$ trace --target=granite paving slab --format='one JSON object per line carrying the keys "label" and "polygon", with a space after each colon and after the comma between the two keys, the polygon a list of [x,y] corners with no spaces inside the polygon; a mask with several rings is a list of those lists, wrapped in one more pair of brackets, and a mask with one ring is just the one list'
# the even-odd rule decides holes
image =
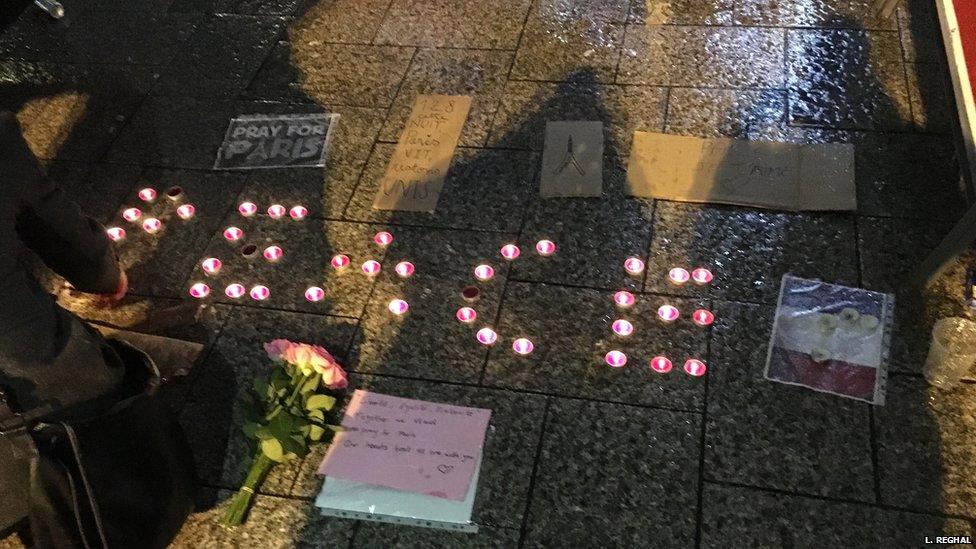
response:
{"label": "granite paving slab", "polygon": [[393,0],[374,41],[379,44],[389,44],[432,47],[445,46],[474,48],[515,49],[531,0],[503,0],[487,3],[476,0],[436,0],[420,3],[410,0]]}
{"label": "granite paving slab", "polygon": [[870,217],[861,217],[857,219],[858,229],[858,240],[863,286],[868,289],[887,292],[898,292],[907,281],[912,272],[949,231],[952,225],[942,222],[923,220]]}
{"label": "granite paving slab", "polygon": [[478,549],[513,548],[518,547],[520,533],[518,529],[487,527],[481,527],[476,534],[458,533],[441,530],[404,527],[378,523],[365,523],[358,531],[351,547],[383,549],[391,547],[422,549],[453,549],[459,547]]}
{"label": "granite paving slab", "polygon": [[915,130],[929,133],[950,134],[953,130],[956,118],[956,111],[952,108],[953,100],[951,81],[943,65],[938,63],[906,63],[906,73]]}
{"label": "granite paving slab", "polygon": [[307,7],[290,27],[288,33],[291,41],[312,45],[316,43],[370,43],[377,32],[391,0],[330,0],[315,3]]}
{"label": "granite paving slab", "polygon": [[640,0],[632,2],[628,22],[633,24],[660,25],[670,24],[677,25],[732,25],[733,18],[734,2],[729,0]]}
{"label": "granite paving slab", "polygon": [[735,24],[749,26],[844,28],[864,29],[897,30],[897,20],[893,17],[886,20],[875,16],[871,0],[815,0],[811,1],[797,0],[778,1],[774,0],[745,0],[737,3],[735,11]]}
{"label": "granite paving slab", "polygon": [[128,166],[99,163],[60,162],[49,164],[47,171],[48,175],[69,198],[79,206],[84,214],[104,224],[115,221],[115,215],[134,184],[138,181],[143,169],[137,166]]}
{"label": "granite paving slab", "polygon": [[664,131],[668,133],[708,138],[724,137],[742,139],[767,140],[783,140],[786,132],[785,124],[787,104],[785,91],[777,90],[731,90],[688,88],[673,88],[669,90],[667,123]]}

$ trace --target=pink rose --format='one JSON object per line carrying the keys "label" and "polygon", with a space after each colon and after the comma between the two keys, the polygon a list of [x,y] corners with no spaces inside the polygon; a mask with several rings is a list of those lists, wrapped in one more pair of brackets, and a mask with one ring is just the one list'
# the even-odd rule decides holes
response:
{"label": "pink rose", "polygon": [[285,339],[277,339],[264,344],[264,348],[271,360],[276,361],[281,359],[286,350],[295,344]]}

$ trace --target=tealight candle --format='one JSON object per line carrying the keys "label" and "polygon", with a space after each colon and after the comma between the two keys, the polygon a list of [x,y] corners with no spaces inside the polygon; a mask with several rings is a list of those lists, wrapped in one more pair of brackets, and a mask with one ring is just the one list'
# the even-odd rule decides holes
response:
{"label": "tealight candle", "polygon": [[476,286],[467,286],[462,289],[461,293],[462,297],[465,301],[472,302],[477,301],[480,296],[480,289]]}
{"label": "tealight candle", "polygon": [[629,321],[625,319],[617,319],[612,324],[612,328],[613,332],[619,336],[625,337],[629,336],[633,333],[634,329],[633,324]]}
{"label": "tealight candle", "polygon": [[386,231],[380,231],[375,234],[373,239],[376,244],[382,247],[385,247],[389,245],[393,242],[393,235]]}
{"label": "tealight candle", "polygon": [[232,226],[226,228],[223,233],[225,239],[230,242],[234,242],[240,240],[244,235],[243,231],[237,227]]}
{"label": "tealight candle", "polygon": [[279,204],[274,204],[268,207],[267,212],[268,216],[274,219],[279,219],[285,215],[286,211],[285,207]]}
{"label": "tealight candle", "polygon": [[316,302],[320,301],[324,299],[325,293],[323,289],[319,287],[315,286],[310,286],[305,292],[305,297],[307,301],[312,302]]}
{"label": "tealight candle", "polygon": [[495,343],[497,339],[497,333],[490,328],[486,327],[481,329],[476,333],[476,337],[479,342],[484,345],[491,345]]}
{"label": "tealight candle", "polygon": [[605,355],[605,362],[610,366],[614,368],[618,368],[622,367],[626,364],[627,360],[627,356],[622,352],[618,350],[612,350]]}
{"label": "tealight candle", "polygon": [[409,306],[405,300],[399,299],[394,299],[389,302],[388,307],[390,312],[396,315],[401,315],[405,314],[408,310]]}
{"label": "tealight candle", "polygon": [[162,229],[162,224],[159,219],[150,217],[144,220],[142,226],[145,231],[150,234],[154,234],[158,232]]}
{"label": "tealight candle", "polygon": [[142,200],[146,202],[152,202],[156,199],[157,195],[156,189],[151,188],[142,188],[138,193],[138,197]]}
{"label": "tealight candle", "polygon": [[673,267],[669,272],[668,276],[671,282],[678,285],[681,285],[685,283],[689,280],[690,276],[687,270],[683,268],[679,267]]}
{"label": "tealight candle", "polygon": [[697,359],[688,359],[684,365],[684,371],[688,374],[697,377],[701,376],[705,374],[707,369],[705,363]]}
{"label": "tealight candle", "polygon": [[129,208],[123,211],[122,215],[123,219],[130,222],[134,222],[140,218],[142,214],[141,210],[133,207],[134,208]]}
{"label": "tealight candle", "polygon": [[178,207],[176,211],[177,215],[182,219],[187,220],[195,216],[195,207],[191,204],[183,204]]}
{"label": "tealight candle", "polygon": [[361,268],[363,273],[368,276],[373,276],[377,275],[381,271],[381,267],[380,263],[374,260],[368,260],[362,264]]}
{"label": "tealight candle", "polygon": [[174,185],[167,189],[165,193],[166,197],[172,201],[177,201],[182,197],[183,193],[183,188],[177,185]]}
{"label": "tealight candle", "polygon": [[126,235],[125,230],[119,227],[111,227],[105,230],[107,235],[112,241],[119,241],[124,239]]}
{"label": "tealight candle", "polygon": [[491,279],[494,275],[494,269],[489,265],[483,264],[477,266],[474,270],[474,274],[475,278],[481,281],[486,281]]}
{"label": "tealight candle", "polygon": [[201,282],[193,284],[190,288],[189,293],[192,297],[200,299],[207,297],[210,293],[210,289],[208,285]]}
{"label": "tealight candle", "polygon": [[525,338],[517,338],[513,343],[513,349],[515,353],[524,356],[529,354],[534,350],[534,345],[529,339]]}
{"label": "tealight candle", "polygon": [[402,261],[397,264],[394,269],[397,275],[403,278],[409,278],[414,273],[415,269],[414,265],[408,261]]}
{"label": "tealight candle", "polygon": [[691,277],[697,284],[702,285],[709,283],[713,280],[713,275],[709,269],[699,267],[692,271]]}
{"label": "tealight candle", "polygon": [[220,260],[216,258],[213,257],[204,259],[201,263],[202,269],[208,274],[212,275],[216,274],[221,270],[222,264]]}
{"label": "tealight candle", "polygon": [[621,308],[628,308],[632,307],[635,303],[636,298],[633,294],[627,291],[619,291],[615,293],[613,298],[616,305]]}
{"label": "tealight candle", "polygon": [[714,319],[714,314],[706,309],[697,309],[692,315],[692,319],[694,323],[700,326],[707,326],[713,323]]}
{"label": "tealight candle", "polygon": [[520,253],[520,249],[517,245],[513,244],[507,244],[501,247],[500,252],[503,258],[507,260],[511,261],[519,257]]}
{"label": "tealight candle", "polygon": [[281,259],[283,252],[281,248],[277,245],[269,246],[263,250],[263,254],[264,258],[270,262],[275,262]]}
{"label": "tealight candle", "polygon": [[675,307],[671,305],[663,305],[658,308],[657,314],[660,319],[665,322],[671,322],[677,319],[680,315],[679,310]]}
{"label": "tealight candle", "polygon": [[535,247],[538,254],[542,256],[547,257],[552,255],[556,252],[556,247],[555,243],[550,240],[546,239],[542,239],[537,242]]}
{"label": "tealight candle", "polygon": [[304,219],[307,215],[309,211],[305,207],[300,205],[296,205],[289,210],[289,214],[292,219],[296,220],[300,220]]}
{"label": "tealight candle", "polygon": [[256,204],[250,201],[246,201],[239,204],[238,210],[241,215],[245,217],[250,217],[256,214],[258,208]]}
{"label": "tealight candle", "polygon": [[467,307],[462,307],[457,310],[456,317],[460,322],[465,323],[470,323],[474,321],[477,317],[477,313],[473,308]]}
{"label": "tealight candle", "polygon": [[671,361],[667,358],[663,356],[657,356],[652,358],[650,362],[650,369],[655,372],[660,373],[667,373],[671,370],[673,366]]}
{"label": "tealight candle", "polygon": [[346,255],[342,254],[338,254],[333,256],[331,260],[331,266],[335,269],[340,270],[344,269],[348,267],[350,263],[350,258]]}
{"label": "tealight candle", "polygon": [[258,250],[256,244],[245,244],[241,249],[241,255],[246,258],[250,259],[254,258],[257,254]]}
{"label": "tealight candle", "polygon": [[262,301],[267,299],[270,294],[270,289],[263,285],[257,285],[252,287],[250,291],[250,297],[255,300]]}
{"label": "tealight candle", "polygon": [[635,257],[630,257],[625,260],[624,265],[625,271],[632,276],[636,276],[642,274],[645,268],[645,262],[639,258]]}
{"label": "tealight candle", "polygon": [[228,297],[232,299],[237,299],[243,296],[246,292],[246,288],[242,284],[236,283],[232,283],[227,286],[224,293]]}

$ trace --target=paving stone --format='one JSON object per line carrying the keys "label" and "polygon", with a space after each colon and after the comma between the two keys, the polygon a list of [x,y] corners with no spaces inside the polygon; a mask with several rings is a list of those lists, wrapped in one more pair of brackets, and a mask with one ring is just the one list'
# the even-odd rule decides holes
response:
{"label": "paving stone", "polygon": [[100,163],[98,164],[71,162],[54,162],[48,168],[48,175],[69,198],[79,206],[84,214],[91,217],[104,224],[115,220],[115,215],[134,184],[139,180],[142,168],[134,166],[124,166]]}
{"label": "paving stone", "polygon": [[868,404],[763,379],[774,307],[727,303],[718,303],[716,312],[709,377],[709,392],[706,429],[705,478],[815,495],[874,502],[874,473],[872,463]]}
{"label": "paving stone", "polygon": [[785,92],[778,90],[729,90],[686,88],[672,88],[669,93],[666,132],[671,133],[709,138],[724,137],[743,139],[770,140],[782,140],[786,131],[785,124],[787,103]]}
{"label": "paving stone", "polygon": [[632,3],[628,22],[635,24],[658,25],[672,24],[677,25],[732,25],[734,4],[733,0],[639,0]]}
{"label": "paving stone", "polygon": [[623,547],[643,546],[651,539],[663,546],[686,546],[694,544],[698,482],[700,419],[698,415],[601,403],[554,399],[548,412],[546,431],[535,477],[525,541],[526,547],[549,547],[555,545],[582,547],[594,544]]}
{"label": "paving stone", "polygon": [[976,512],[976,484],[969,473],[975,464],[969,443],[976,431],[973,406],[976,385],[964,383],[949,391],[930,387],[923,378],[894,375],[889,380],[889,397],[884,407],[875,409],[878,443],[878,461],[882,503],[915,510],[973,516]]}
{"label": "paving stone", "polygon": [[289,29],[290,41],[306,44],[310,46],[325,43],[370,43],[377,32],[391,0],[328,0],[318,2],[310,6]]}
{"label": "paving stone", "polygon": [[908,219],[870,218],[860,217],[858,221],[858,239],[863,283],[864,287],[872,290],[888,292],[896,292],[907,282],[912,270],[916,268],[949,231],[950,226],[944,223],[919,221]]}
{"label": "paving stone", "polygon": [[676,86],[739,87],[783,87],[784,31],[780,29],[762,28],[745,28],[657,26],[628,25],[617,77],[617,83]]}
{"label": "paving stone", "polygon": [[[658,201],[655,212],[655,229],[650,251],[645,290],[678,295],[702,296],[707,295],[735,300],[776,302],[782,275],[787,273],[839,284],[856,285],[858,277],[854,225],[850,216],[834,214],[805,214],[764,211],[733,207],[696,205]],[[691,283],[677,286],[668,281],[667,274],[672,267],[684,267],[690,271],[700,266],[710,268],[715,278],[709,285],[701,286]]]}
{"label": "paving stone", "polygon": [[497,51],[452,49],[421,49],[416,55],[398,93],[380,137],[382,141],[394,142],[398,140],[408,119],[416,98],[423,94],[466,95],[472,97],[472,103],[459,140],[461,146],[483,146],[488,136],[492,120],[499,105],[513,57],[510,52]]}
{"label": "paving stone", "polygon": [[735,487],[730,487],[706,483],[703,498],[702,547],[780,547],[815,546],[852,547],[864,545],[867,541],[882,546],[918,546],[926,536],[932,539],[940,535],[971,535],[972,527],[967,521],[877,508],[864,505],[842,503]]}
{"label": "paving stone", "polygon": [[815,0],[811,1],[797,0],[743,0],[736,5],[735,16],[735,24],[749,26],[802,27],[813,27],[897,30],[896,18],[884,19],[875,17],[871,0]]}
{"label": "paving stone", "polygon": [[372,204],[395,147],[391,144],[377,144],[346,210],[345,218],[358,220],[410,224],[436,227],[517,232],[537,193],[536,178],[540,158],[537,154],[525,151],[478,149],[457,149],[434,213],[374,210]]}
{"label": "paving stone", "polygon": [[512,548],[518,547],[520,530],[511,528],[481,527],[476,534],[458,533],[426,528],[412,528],[372,522],[362,524],[351,547],[373,548],[380,549],[392,547],[423,549],[452,549],[458,547],[477,549]]}
{"label": "paving stone", "polygon": [[907,128],[911,120],[910,103],[904,69],[899,54],[901,50],[895,33],[857,30],[813,30],[788,30],[787,66],[791,123],[846,129],[877,129],[894,130]]}
{"label": "paving stone", "polygon": [[255,170],[251,175],[240,200],[249,200],[266,207],[272,203],[291,204],[303,204],[309,211],[309,216],[317,217],[340,218],[353,194],[385,115],[383,110],[348,107],[341,107],[330,110],[340,116],[334,127],[325,168]]}
{"label": "paving stone", "polygon": [[497,2],[487,3],[476,0],[437,0],[420,3],[410,0],[393,0],[376,37],[376,42],[382,44],[429,46],[447,46],[469,48],[489,48],[514,49],[518,42],[520,32],[532,0],[502,0]]}
{"label": "paving stone", "polygon": [[[485,384],[562,395],[689,410],[700,410],[704,404],[704,380],[687,375],[681,370],[686,358],[697,358],[707,362],[707,342],[709,330],[692,324],[689,314],[700,307],[709,308],[707,303],[639,294],[634,309],[622,311],[614,305],[612,292],[534,284],[509,283],[498,321],[499,340],[491,351],[485,378]],[[666,303],[677,306],[684,316],[677,323],[667,324],[657,318],[656,309]],[[657,355],[667,356],[675,366],[671,373],[659,374],[650,370],[649,361]],[[629,357],[626,366],[617,370],[605,364],[605,355],[612,350],[622,351]],[[534,344],[533,354],[519,357],[512,349],[513,339],[527,336]],[[615,336],[610,325],[618,318],[631,320],[635,333],[628,337]]]}
{"label": "paving stone", "polygon": [[906,63],[906,69],[908,88],[910,95],[914,126],[917,131],[932,133],[949,134],[953,131],[956,116],[951,89],[950,81],[943,65],[936,63]]}
{"label": "paving stone", "polygon": [[909,62],[920,62],[945,64],[945,51],[942,39],[938,13],[934,4],[923,0],[907,0],[898,8],[897,17],[905,60]]}

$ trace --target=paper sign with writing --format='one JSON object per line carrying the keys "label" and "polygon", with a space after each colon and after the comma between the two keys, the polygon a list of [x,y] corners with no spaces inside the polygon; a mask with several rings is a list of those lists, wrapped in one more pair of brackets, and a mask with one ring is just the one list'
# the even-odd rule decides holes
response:
{"label": "paper sign with writing", "polygon": [[248,115],[232,119],[214,165],[214,169],[248,169],[290,167],[320,167],[325,165],[333,128],[338,119],[338,114],[300,114],[296,115]]}
{"label": "paper sign with writing", "polygon": [[408,399],[357,390],[352,397],[342,423],[347,430],[336,435],[318,472],[323,475],[460,501],[465,498],[482,449],[491,411]]}
{"label": "paper sign with writing", "polygon": [[397,144],[378,189],[372,205],[373,209],[427,212],[434,211],[457,145],[460,134],[471,105],[471,96],[421,95],[415,101],[409,118]]}
{"label": "paper sign with writing", "polygon": [[681,201],[725,203],[788,210],[856,210],[856,195],[854,179],[854,146],[850,144],[826,144],[806,145],[726,139],[705,139],[645,132],[635,132],[627,176],[627,192],[633,196]]}
{"label": "paper sign with writing", "polygon": [[602,193],[603,141],[602,122],[596,121],[547,121],[540,185],[540,195],[545,198],[556,197],[599,197]]}

